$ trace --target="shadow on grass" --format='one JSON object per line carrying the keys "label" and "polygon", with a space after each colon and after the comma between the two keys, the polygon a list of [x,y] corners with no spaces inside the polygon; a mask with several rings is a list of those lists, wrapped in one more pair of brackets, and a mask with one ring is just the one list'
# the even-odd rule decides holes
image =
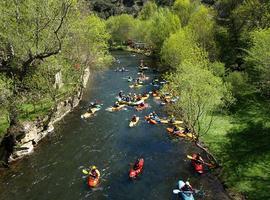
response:
{"label": "shadow on grass", "polygon": [[247,101],[240,105],[239,106],[234,118],[235,120],[235,127],[227,133],[228,143],[224,143],[223,148],[224,156],[223,160],[225,172],[225,178],[230,185],[245,193],[249,199],[270,199],[270,142],[270,126],[269,122],[270,116],[269,102],[263,102],[252,99],[251,101]]}

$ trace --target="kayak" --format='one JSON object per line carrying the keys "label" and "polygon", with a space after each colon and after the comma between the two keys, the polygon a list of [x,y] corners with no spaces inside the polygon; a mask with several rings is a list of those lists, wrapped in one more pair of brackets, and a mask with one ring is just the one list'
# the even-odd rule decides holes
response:
{"label": "kayak", "polygon": [[143,67],[139,67],[139,70],[148,70],[149,68],[145,66]]}
{"label": "kayak", "polygon": [[164,124],[171,124],[176,125],[184,123],[182,122],[184,121],[176,120],[174,121],[176,122],[171,123],[170,120],[165,119],[161,119],[160,122]]}
{"label": "kayak", "polygon": [[126,106],[124,105],[119,105],[118,107],[114,107],[114,106],[107,108],[106,110],[110,112],[118,111],[124,108]]}
{"label": "kayak", "polygon": [[180,127],[180,131],[175,132],[174,133],[173,128],[167,128],[167,131],[168,133],[176,135],[176,136],[190,139],[195,139],[196,137],[191,133],[186,133],[186,134],[181,132],[181,130],[182,130],[184,129]]}
{"label": "kayak", "polygon": [[134,179],[142,172],[144,164],[144,160],[145,159],[141,158],[140,157],[138,167],[139,168],[135,169],[134,170],[135,164],[131,167],[129,173],[129,177],[132,179]]}
{"label": "kayak", "polygon": [[196,154],[192,154],[192,158],[193,158],[191,161],[191,163],[197,173],[202,174],[204,173],[203,168],[203,163],[197,162],[196,161]]}
{"label": "kayak", "polygon": [[129,127],[133,127],[137,125],[139,121],[139,117],[136,117],[136,121],[134,122],[135,121],[130,121],[129,126]]}
{"label": "kayak", "polygon": [[148,116],[145,116],[145,120],[149,122],[148,123],[155,125],[159,123],[157,121],[153,119]]}
{"label": "kayak", "polygon": [[193,192],[191,191],[184,191],[180,190],[184,187],[185,184],[184,181],[180,180],[179,179],[178,185],[179,189],[181,192],[179,193],[180,197],[184,200],[195,200],[193,196]]}
{"label": "kayak", "polygon": [[141,84],[133,84],[128,87],[132,88],[138,88],[144,86]]}
{"label": "kayak", "polygon": [[91,111],[92,112],[87,112],[82,115],[81,116],[82,119],[86,119],[92,116],[93,114],[101,109],[101,107],[99,107],[90,109]]}
{"label": "kayak", "polygon": [[138,105],[136,108],[137,111],[141,111],[149,107],[149,104],[145,103],[144,102],[144,106],[142,106]]}
{"label": "kayak", "polygon": [[97,186],[99,182],[100,179],[99,175],[97,178],[91,177],[93,176],[88,176],[88,180],[87,183],[88,181],[88,186],[92,188]]}
{"label": "kayak", "polygon": [[146,77],[140,77],[138,78],[142,81],[149,80],[149,77],[145,76]]}
{"label": "kayak", "polygon": [[144,95],[146,96],[142,96],[142,100],[144,100],[144,101],[148,99],[150,95],[148,94]]}

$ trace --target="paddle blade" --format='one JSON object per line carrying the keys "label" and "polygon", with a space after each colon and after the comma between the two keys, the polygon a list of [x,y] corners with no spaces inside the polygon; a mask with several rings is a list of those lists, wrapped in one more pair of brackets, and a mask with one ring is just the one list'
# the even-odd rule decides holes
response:
{"label": "paddle blade", "polygon": [[177,194],[181,192],[179,189],[174,189],[173,192],[173,194]]}
{"label": "paddle blade", "polygon": [[82,172],[83,173],[87,175],[90,173],[85,169],[83,169]]}
{"label": "paddle blade", "polygon": [[193,157],[189,155],[187,155],[187,158],[193,160]]}

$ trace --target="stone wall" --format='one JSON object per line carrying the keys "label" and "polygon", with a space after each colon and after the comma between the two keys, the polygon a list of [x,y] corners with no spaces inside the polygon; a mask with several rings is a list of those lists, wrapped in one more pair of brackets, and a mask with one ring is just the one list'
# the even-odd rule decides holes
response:
{"label": "stone wall", "polygon": [[[30,154],[34,152],[34,149],[40,141],[54,130],[54,123],[60,120],[66,115],[70,112],[78,105],[80,101],[82,96],[83,88],[78,90],[76,94],[59,103],[56,108],[55,112],[53,113],[48,125],[45,125],[49,118],[49,114],[42,119],[37,119],[36,121],[26,122],[22,123],[22,127],[20,128],[21,134],[23,137],[16,141],[16,145],[14,148],[13,154],[9,157],[8,161],[13,162],[24,157],[25,156]],[[82,76],[83,82],[83,86],[85,89],[90,76],[90,71],[88,67],[85,71],[83,78]],[[0,151],[0,156],[3,158],[6,154],[5,149],[1,148]]]}

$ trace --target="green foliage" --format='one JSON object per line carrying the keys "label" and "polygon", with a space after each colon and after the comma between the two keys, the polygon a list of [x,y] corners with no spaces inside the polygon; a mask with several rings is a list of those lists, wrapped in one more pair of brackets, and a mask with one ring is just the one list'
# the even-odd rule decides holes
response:
{"label": "green foliage", "polygon": [[161,56],[164,63],[170,66],[170,68],[174,69],[179,68],[184,61],[187,61],[193,64],[200,64],[203,68],[203,66],[207,66],[208,62],[205,58],[207,57],[207,53],[204,50],[197,46],[193,36],[188,29],[182,29],[173,34],[165,41],[161,51]]}
{"label": "green foliage", "polygon": [[270,49],[269,45],[270,41],[270,27],[269,29],[265,29],[254,31],[252,34],[252,46],[248,52],[248,56],[246,57],[246,61],[248,62],[252,77],[254,82],[258,84],[259,87],[263,92],[264,93],[268,95],[270,94],[270,58],[269,60],[270,54]]}
{"label": "green foliage", "polygon": [[159,52],[163,44],[167,37],[174,33],[181,27],[180,20],[177,15],[176,15],[166,8],[161,8],[151,17],[150,21],[150,25],[148,37],[148,41],[151,46],[158,52]]}
{"label": "green foliage", "polygon": [[153,14],[157,12],[158,8],[156,4],[153,2],[149,1],[147,2],[146,2],[143,8],[140,12],[138,17],[140,17],[138,18],[142,20],[146,20],[150,19]]}
{"label": "green foliage", "polygon": [[121,43],[127,41],[129,38],[130,40],[130,32],[131,34],[133,27],[134,29],[134,20],[135,20],[132,16],[125,14],[121,14],[123,15],[114,16],[110,17],[107,21],[107,28],[112,37],[112,40],[115,42]]}
{"label": "green foliage", "polygon": [[188,24],[188,28],[190,28],[199,46],[208,51],[210,58],[213,58],[210,60],[214,60],[217,56],[215,40],[215,21],[214,17],[215,15],[213,10],[212,9],[202,5],[200,5],[197,9],[191,16]]}
{"label": "green foliage", "polygon": [[234,71],[234,72],[229,73],[225,78],[226,82],[230,83],[230,84],[232,88],[232,93],[235,95],[233,96],[239,97],[244,94],[245,90],[247,90],[248,79],[248,75],[246,73]]}
{"label": "green foliage", "polygon": [[224,77],[225,75],[225,64],[220,62],[212,62],[214,63],[210,63],[209,68],[209,69],[215,76]]}
{"label": "green foliage", "polygon": [[[207,133],[209,126],[208,128],[207,123],[210,127],[213,119],[207,116],[212,116],[212,113],[221,108],[226,103],[230,102],[232,98],[229,91],[223,82],[221,78],[213,75],[208,69],[204,68],[197,64],[187,62],[183,62],[181,67],[181,71],[171,74],[167,76],[169,83],[164,89],[165,91],[169,91],[176,96],[180,96],[180,100],[173,106],[176,113],[180,114],[182,118],[187,124],[190,129],[196,133],[198,137],[202,134]],[[204,130],[203,127],[207,127]]]}
{"label": "green foliage", "polygon": [[181,20],[182,27],[186,26],[188,24],[190,17],[196,6],[195,7],[195,3],[191,3],[191,1],[189,0],[176,0],[172,8],[177,15],[178,15]]}

